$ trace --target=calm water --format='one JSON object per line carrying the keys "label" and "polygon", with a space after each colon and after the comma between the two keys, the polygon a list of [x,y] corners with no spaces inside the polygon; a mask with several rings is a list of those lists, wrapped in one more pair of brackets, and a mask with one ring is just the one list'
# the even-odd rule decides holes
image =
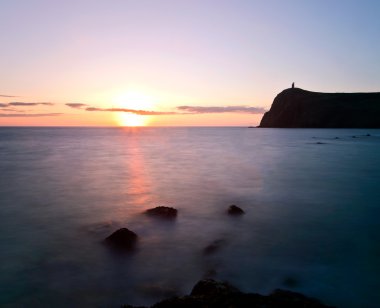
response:
{"label": "calm water", "polygon": [[[188,293],[197,280],[211,273],[216,279],[227,280],[244,291],[267,293],[276,288],[286,288],[319,298],[326,303],[342,307],[378,307],[380,303],[380,149],[380,130],[249,129],[245,128],[148,128],[132,129],[110,128],[0,128],[0,305],[13,307],[26,306],[51,307],[100,306],[118,307],[123,303],[150,304],[166,296]],[[127,227],[140,235],[137,253],[129,256],[115,256],[101,244],[101,240],[120,227]],[[175,223],[154,221],[141,214],[145,209],[159,205],[175,206],[180,212]],[[247,212],[242,218],[228,217],[224,212],[230,204],[237,204]],[[221,239],[225,243],[215,254],[204,256],[201,251],[212,242]]]}

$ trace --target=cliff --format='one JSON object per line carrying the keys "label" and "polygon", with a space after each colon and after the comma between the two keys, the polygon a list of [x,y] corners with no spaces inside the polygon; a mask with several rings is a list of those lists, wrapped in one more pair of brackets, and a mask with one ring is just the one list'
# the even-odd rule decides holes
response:
{"label": "cliff", "polygon": [[368,93],[324,93],[307,91],[299,88],[291,88],[283,91],[276,96],[269,111],[264,114],[259,127],[292,128],[380,128],[380,92]]}

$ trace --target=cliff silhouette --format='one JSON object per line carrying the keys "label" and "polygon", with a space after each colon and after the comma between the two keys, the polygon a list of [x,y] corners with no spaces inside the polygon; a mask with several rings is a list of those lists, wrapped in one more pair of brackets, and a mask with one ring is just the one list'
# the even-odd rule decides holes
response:
{"label": "cliff silhouette", "polygon": [[366,93],[325,93],[308,91],[298,88],[290,88],[284,90],[276,96],[269,111],[264,114],[259,127],[288,128],[380,128],[380,92]]}

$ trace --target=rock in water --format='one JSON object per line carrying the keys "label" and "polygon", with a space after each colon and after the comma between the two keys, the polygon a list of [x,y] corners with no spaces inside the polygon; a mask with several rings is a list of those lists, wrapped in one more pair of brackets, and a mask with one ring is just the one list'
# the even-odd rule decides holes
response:
{"label": "rock in water", "polygon": [[215,253],[221,249],[226,242],[227,241],[223,239],[219,239],[214,241],[203,249],[203,255],[210,255]]}
{"label": "rock in water", "polygon": [[110,247],[114,249],[120,250],[129,251],[134,249],[136,245],[138,237],[137,234],[130,230],[126,228],[121,228],[113,233],[105,239],[105,243]]}
{"label": "rock in water", "polygon": [[177,215],[177,209],[171,207],[160,206],[150,209],[148,209],[145,213],[150,216],[165,219],[175,219]]}
{"label": "rock in water", "polygon": [[229,211],[227,211],[229,215],[241,215],[246,213],[239,207],[235,205],[231,205],[228,210]]}

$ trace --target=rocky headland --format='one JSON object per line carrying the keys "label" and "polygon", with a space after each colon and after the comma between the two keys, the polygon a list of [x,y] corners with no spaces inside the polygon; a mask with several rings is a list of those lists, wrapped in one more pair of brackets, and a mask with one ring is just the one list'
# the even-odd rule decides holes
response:
{"label": "rocky headland", "polygon": [[290,88],[283,91],[276,96],[269,111],[264,114],[259,127],[270,128],[380,128],[380,92],[366,93],[325,93],[308,91],[298,88]]}

